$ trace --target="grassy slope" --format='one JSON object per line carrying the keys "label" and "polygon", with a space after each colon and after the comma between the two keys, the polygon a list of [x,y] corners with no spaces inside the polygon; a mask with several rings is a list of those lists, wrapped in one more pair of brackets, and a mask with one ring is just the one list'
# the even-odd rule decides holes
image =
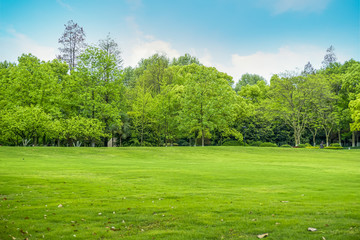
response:
{"label": "grassy slope", "polygon": [[[269,233],[268,239],[322,239],[360,239],[360,150],[341,151],[298,149],[225,147],[139,148],[20,148],[0,147],[0,239],[25,238],[36,239],[122,239],[256,239],[256,234]],[[318,228],[317,232],[307,232],[308,227]]]}

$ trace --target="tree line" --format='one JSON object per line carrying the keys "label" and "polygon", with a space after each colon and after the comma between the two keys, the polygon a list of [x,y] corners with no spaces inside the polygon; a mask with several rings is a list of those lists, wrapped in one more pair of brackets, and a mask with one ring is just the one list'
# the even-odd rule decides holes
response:
{"label": "tree line", "polygon": [[323,141],[328,145],[334,142],[344,145],[351,144],[355,146],[360,128],[360,62],[353,60],[346,61],[343,65],[337,62],[333,47],[329,48],[325,54],[322,68],[317,70],[308,62],[301,73],[289,72],[273,75],[269,84],[262,77],[255,74],[244,74],[235,86],[232,77],[213,68],[202,65],[197,58],[188,54],[171,60],[162,54],[156,54],[140,61],[136,67],[122,67],[123,60],[117,44],[109,35],[95,45],[86,46],[84,30],[70,20],[65,27],[64,33],[59,40],[61,54],[54,60],[45,62],[30,54],[20,56],[17,63],[10,63],[6,61],[0,63],[0,145],[107,146],[150,146],[239,145],[257,145],[261,142],[272,142],[279,145],[288,144],[295,146],[304,143],[315,145]]}

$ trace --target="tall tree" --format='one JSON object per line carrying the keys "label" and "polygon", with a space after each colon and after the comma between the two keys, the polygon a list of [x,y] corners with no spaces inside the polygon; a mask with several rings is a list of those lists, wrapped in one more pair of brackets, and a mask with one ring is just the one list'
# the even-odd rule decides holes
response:
{"label": "tall tree", "polygon": [[328,67],[332,64],[336,63],[337,59],[337,58],[334,52],[335,48],[331,45],[326,51],[326,55],[324,56],[324,60],[322,61],[323,67],[324,69]]}
{"label": "tall tree", "polygon": [[202,147],[204,146],[206,137],[210,138],[212,130],[229,129],[229,132],[234,132],[234,136],[242,140],[242,135],[231,128],[231,124],[235,117],[234,118],[235,111],[234,106],[236,95],[231,86],[232,82],[230,77],[224,73],[218,72],[215,68],[211,68],[194,64],[182,67],[181,72],[185,79],[183,103],[183,108],[180,114],[182,129],[187,130],[189,134],[191,133],[195,133],[195,138],[201,138]]}
{"label": "tall tree", "polygon": [[304,67],[303,73],[304,75],[308,75],[315,74],[316,72],[316,71],[310,62],[308,62]]}
{"label": "tall tree", "polygon": [[110,32],[105,39],[100,40],[98,44],[99,48],[106,52],[108,56],[113,55],[111,56],[115,57],[115,61],[117,66],[117,68],[121,69],[122,68],[123,60],[121,56],[121,52],[118,45],[115,41],[115,40],[110,37]]}
{"label": "tall tree", "polygon": [[350,101],[349,107],[350,107],[352,121],[354,121],[350,124],[351,130],[352,131],[360,131],[360,93],[355,100]]}
{"label": "tall tree", "polygon": [[63,46],[59,48],[61,55],[58,56],[58,58],[63,60],[67,62],[71,71],[72,70],[77,66],[77,60],[78,56],[82,53],[86,46],[85,39],[85,33],[82,27],[70,20],[67,24],[63,25],[65,26],[65,30],[61,37],[59,38],[58,43],[59,43]]}
{"label": "tall tree", "polygon": [[108,141],[108,137],[111,133],[110,127],[113,123],[117,123],[121,122],[119,114],[121,105],[121,101],[123,96],[122,87],[121,71],[117,68],[115,56],[106,52],[103,50],[96,47],[89,47],[80,57],[80,58],[77,74],[82,85],[81,102],[83,109],[83,115],[89,118],[98,119],[104,124],[105,128],[104,145],[107,146]]}
{"label": "tall tree", "polygon": [[272,76],[271,83],[270,100],[269,105],[276,116],[280,116],[289,127],[293,128],[295,144],[297,147],[301,142],[301,137],[309,123],[312,117],[311,113],[313,110],[312,105],[312,101],[322,94],[323,89],[329,89],[326,81],[320,81],[314,77],[295,76],[287,74],[281,78],[276,75]]}

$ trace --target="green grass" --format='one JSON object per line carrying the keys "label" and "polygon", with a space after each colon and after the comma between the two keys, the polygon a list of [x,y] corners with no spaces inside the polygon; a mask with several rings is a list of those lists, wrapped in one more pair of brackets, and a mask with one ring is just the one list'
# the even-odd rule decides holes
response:
{"label": "green grass", "polygon": [[[216,147],[128,148],[45,148],[0,147],[0,239],[201,239],[257,239],[258,234],[269,233],[268,239],[356,239],[360,239],[360,150],[334,150],[239,147]],[[307,231],[308,227],[318,228],[316,232]]]}

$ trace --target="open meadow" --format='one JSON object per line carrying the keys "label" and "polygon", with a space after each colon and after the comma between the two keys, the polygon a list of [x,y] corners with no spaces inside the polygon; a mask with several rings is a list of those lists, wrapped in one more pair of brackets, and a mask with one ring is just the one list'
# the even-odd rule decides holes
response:
{"label": "open meadow", "polygon": [[[45,147],[0,147],[0,239],[190,239],[257,239],[257,235],[268,233],[267,239],[360,239],[360,150],[338,150],[232,147],[179,147],[157,148],[67,148]],[[314,232],[308,231],[309,227],[318,229]]]}

